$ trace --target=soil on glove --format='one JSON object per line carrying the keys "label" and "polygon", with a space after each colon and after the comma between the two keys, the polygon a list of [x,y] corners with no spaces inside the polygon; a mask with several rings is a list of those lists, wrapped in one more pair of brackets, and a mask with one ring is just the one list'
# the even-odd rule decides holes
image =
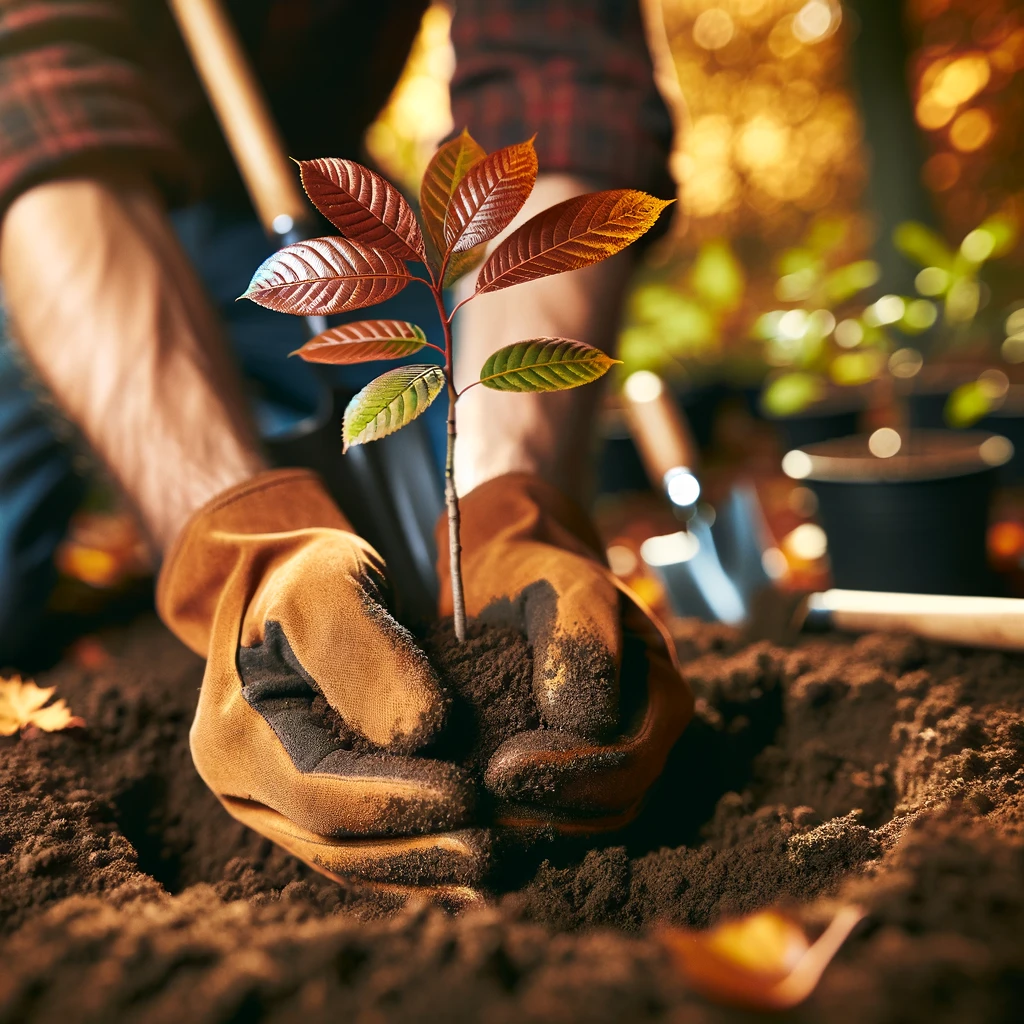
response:
{"label": "soil on glove", "polygon": [[685,670],[698,698],[697,713],[640,821],[592,850],[554,845],[520,867],[523,882],[455,918],[420,903],[387,913],[363,891],[321,878],[226,815],[191,767],[186,736],[202,674],[202,664],[150,618],[99,639],[107,655],[93,648],[42,677],[89,723],[83,731],[0,740],[0,1022],[69,1022],[420,1021],[744,1021],[752,1017],[710,1004],[688,991],[650,931],[656,920],[702,927],[728,916],[783,902],[814,929],[840,901],[861,903],[869,917],[842,949],[809,1002],[779,1020],[831,1022],[1024,1020],[1024,659],[996,653],[956,651],[897,636],[808,640],[795,650],[739,645],[723,628],[700,628],[680,642]]}
{"label": "soil on glove", "polygon": [[[465,642],[457,641],[452,618],[432,625],[423,639],[423,647],[436,671],[449,703],[449,709],[443,730],[423,751],[424,755],[459,764],[480,780],[492,753],[507,739],[521,732],[538,728],[541,722],[534,694],[532,651],[524,635],[516,629],[469,620]],[[367,753],[378,751],[379,747],[351,728],[321,694],[313,700],[312,709],[347,749]]]}

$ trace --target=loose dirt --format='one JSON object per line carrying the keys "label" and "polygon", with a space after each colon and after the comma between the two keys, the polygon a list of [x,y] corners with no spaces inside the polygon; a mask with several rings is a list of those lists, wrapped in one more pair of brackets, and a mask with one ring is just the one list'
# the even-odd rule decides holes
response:
{"label": "loose dirt", "polygon": [[101,637],[106,659],[95,650],[44,675],[89,724],[79,732],[0,740],[0,1022],[218,1022],[551,1021],[745,1021],[753,1017],[710,1005],[688,991],[649,932],[657,920],[697,926],[780,902],[818,929],[839,900],[858,902],[869,912],[807,1003],[779,1020],[833,1022],[1024,1020],[1024,659],[999,654],[957,651],[898,637],[806,640],[797,650],[741,646],[722,628],[696,628],[679,642],[686,673],[699,699],[696,717],[638,823],[594,849],[547,845],[506,873],[491,905],[451,917],[420,903],[386,914],[361,891],[324,880],[229,818],[195,775],[186,735],[203,666],[150,618]]}

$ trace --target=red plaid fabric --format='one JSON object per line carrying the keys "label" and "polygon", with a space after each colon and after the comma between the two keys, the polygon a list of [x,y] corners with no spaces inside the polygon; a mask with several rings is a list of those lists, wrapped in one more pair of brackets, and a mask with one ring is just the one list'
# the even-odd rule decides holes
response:
{"label": "red plaid fabric", "polygon": [[452,88],[453,117],[458,131],[465,125],[487,151],[538,134],[535,141],[540,165],[545,171],[572,172],[599,179],[602,184],[646,188],[668,197],[674,194],[667,175],[667,156],[671,141],[671,119],[653,83],[653,71],[642,27],[638,0],[458,0],[452,35],[457,59]]}
{"label": "red plaid fabric", "polygon": [[[111,160],[142,168],[171,190],[207,195],[238,185],[231,164],[164,2],[157,0],[0,0],[0,208],[31,184],[92,161]],[[458,124],[466,123],[488,149],[537,134],[542,166],[637,185],[654,184],[664,171],[669,121],[656,95],[634,0],[459,0],[454,26],[458,63],[452,96]],[[387,97],[403,64],[427,0],[229,0],[228,7],[250,52],[294,156],[357,155],[362,134]]]}

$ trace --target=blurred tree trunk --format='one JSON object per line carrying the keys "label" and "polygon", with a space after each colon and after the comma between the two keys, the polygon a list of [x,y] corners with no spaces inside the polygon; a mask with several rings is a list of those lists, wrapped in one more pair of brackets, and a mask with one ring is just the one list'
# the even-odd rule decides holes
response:
{"label": "blurred tree trunk", "polygon": [[892,230],[903,220],[912,219],[934,224],[934,211],[920,175],[924,158],[923,140],[915,120],[908,72],[910,51],[902,0],[847,0],[847,9],[853,13],[851,54],[855,88],[859,96],[870,161],[867,201],[875,214],[878,230],[874,256],[881,265],[886,290],[912,294],[915,270],[892,246]]}

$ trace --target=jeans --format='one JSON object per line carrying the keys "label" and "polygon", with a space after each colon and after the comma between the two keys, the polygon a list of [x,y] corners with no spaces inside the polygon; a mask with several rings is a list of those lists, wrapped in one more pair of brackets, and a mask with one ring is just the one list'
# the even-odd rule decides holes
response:
{"label": "jeans", "polygon": [[[320,426],[331,413],[334,393],[349,395],[394,364],[382,362],[348,367],[314,367],[288,355],[307,339],[304,319],[270,311],[247,301],[237,302],[256,268],[274,250],[253,215],[201,203],[172,213],[173,223],[221,319],[243,375],[259,434],[271,451]],[[12,348],[0,306],[0,667],[16,663],[20,651],[33,642],[56,577],[53,556],[84,493],[85,482],[74,470],[71,447],[58,436],[57,418],[48,415]],[[420,324],[434,344],[442,344],[435,308],[427,290],[414,284],[381,306],[332,319],[332,323],[369,318],[405,319]],[[423,418],[435,475],[441,472],[445,439],[444,402],[437,402]],[[339,436],[336,457],[342,458]]]}

